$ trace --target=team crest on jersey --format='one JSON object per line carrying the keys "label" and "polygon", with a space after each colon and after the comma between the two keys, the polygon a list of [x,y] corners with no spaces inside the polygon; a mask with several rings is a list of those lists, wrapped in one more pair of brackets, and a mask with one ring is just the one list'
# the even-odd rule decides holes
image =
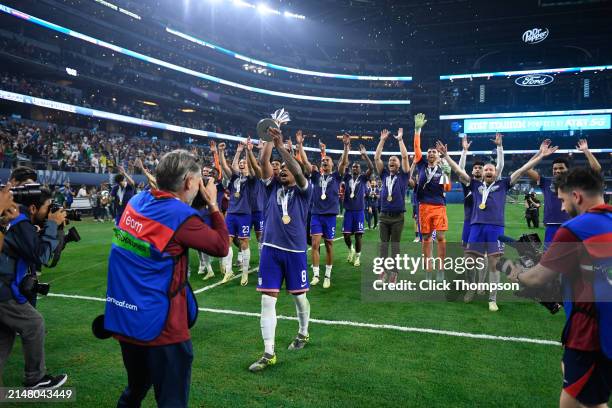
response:
{"label": "team crest on jersey", "polygon": [[[495,186],[492,186],[490,191],[491,193],[496,191],[499,190],[500,187],[497,185],[493,185]],[[482,195],[485,189],[484,185],[480,185],[478,189],[479,193]]]}

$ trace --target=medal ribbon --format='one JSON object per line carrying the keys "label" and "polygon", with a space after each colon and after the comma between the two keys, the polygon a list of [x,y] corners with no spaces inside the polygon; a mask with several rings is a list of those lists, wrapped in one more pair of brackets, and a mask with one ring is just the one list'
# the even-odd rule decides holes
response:
{"label": "medal ribbon", "polygon": [[495,184],[495,182],[492,183],[488,186],[485,185],[487,184],[483,182],[484,190],[483,188],[481,205],[485,205],[492,188]]}
{"label": "medal ribbon", "polygon": [[389,175],[385,181],[388,192],[387,196],[392,196],[392,190],[395,183],[397,179],[397,176],[395,175]]}
{"label": "medal ribbon", "polygon": [[354,197],[355,191],[356,188],[360,181],[359,180],[359,179],[356,180],[352,178],[349,181],[349,186],[351,194],[350,193],[351,197]]}
{"label": "medal ribbon", "polygon": [[327,175],[322,175],[321,177],[321,181],[322,195],[325,195],[328,183],[331,181],[331,176]]}
{"label": "medal ribbon", "polygon": [[288,201],[289,197],[288,190],[287,192],[283,186],[282,190],[281,201],[282,212],[283,216],[284,217],[288,216]]}

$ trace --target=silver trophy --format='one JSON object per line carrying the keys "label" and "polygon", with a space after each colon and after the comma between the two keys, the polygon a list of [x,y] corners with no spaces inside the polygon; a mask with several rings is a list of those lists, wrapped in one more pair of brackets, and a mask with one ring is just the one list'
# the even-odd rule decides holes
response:
{"label": "silver trophy", "polygon": [[271,118],[265,118],[259,121],[257,125],[257,132],[259,139],[268,142],[272,140],[271,136],[268,133],[268,129],[273,128],[280,129],[281,125],[282,125],[290,121],[289,113],[282,108],[275,111],[271,116]]}

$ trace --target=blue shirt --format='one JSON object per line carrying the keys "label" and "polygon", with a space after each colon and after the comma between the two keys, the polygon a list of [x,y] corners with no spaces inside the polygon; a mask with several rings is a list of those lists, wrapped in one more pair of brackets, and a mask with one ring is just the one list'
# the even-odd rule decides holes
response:
{"label": "blue shirt", "polygon": [[553,178],[540,177],[539,185],[540,185],[544,198],[544,224],[561,224],[570,219],[569,215],[561,209],[561,200],[557,197],[557,192],[553,187]]}
{"label": "blue shirt", "polygon": [[[307,215],[314,188],[310,182],[304,191],[296,185],[289,187],[284,187],[276,177],[266,181],[266,196],[265,215],[263,239],[262,244],[291,252],[305,252],[307,249],[307,243],[305,227],[307,219]],[[285,224],[282,219],[283,215],[282,206],[282,201],[283,193],[288,194],[287,211],[291,219],[289,223]]]}
{"label": "blue shirt", "polygon": [[428,162],[424,159],[417,163],[416,167],[417,175],[417,199],[419,203],[435,204],[442,205],[446,204],[444,192],[444,185],[439,183],[443,174],[441,166],[436,166],[433,175],[429,181],[427,176]]}
{"label": "blue shirt", "polygon": [[[233,214],[251,214],[251,200],[253,195],[253,191],[256,179],[253,177],[233,174],[231,178],[228,186],[230,194],[230,198],[228,210],[227,212]],[[239,187],[239,195],[237,198],[235,193],[238,191]]]}
{"label": "blue shirt", "polygon": [[[327,215],[337,215],[339,212],[339,190],[342,178],[336,170],[328,175],[324,175],[317,171],[311,173],[311,182],[313,186],[313,197],[312,214]],[[322,185],[324,180],[328,180],[328,182],[325,192],[326,197],[324,201],[321,197],[323,193]]]}
{"label": "blue shirt", "polygon": [[350,184],[353,176],[347,172],[343,177],[343,181],[345,185],[344,202],[344,209],[351,211],[363,211],[365,208],[365,199],[368,183],[368,178],[365,174],[357,175],[355,183],[354,198],[351,198],[351,191]]}
{"label": "blue shirt", "polygon": [[478,208],[482,202],[482,196],[485,186],[484,182],[472,179],[469,185],[473,198],[472,214],[471,219],[471,224],[485,224],[505,226],[505,211],[506,195],[511,186],[509,176],[494,182],[487,199],[485,209]]}
{"label": "blue shirt", "polygon": [[[405,212],[405,201],[406,193],[408,188],[409,174],[400,169],[394,176],[390,174],[389,170],[385,168],[381,174],[382,186],[380,198],[381,204],[381,211],[386,212]],[[392,201],[388,200],[389,193],[387,185],[387,178],[396,178],[391,191]]]}

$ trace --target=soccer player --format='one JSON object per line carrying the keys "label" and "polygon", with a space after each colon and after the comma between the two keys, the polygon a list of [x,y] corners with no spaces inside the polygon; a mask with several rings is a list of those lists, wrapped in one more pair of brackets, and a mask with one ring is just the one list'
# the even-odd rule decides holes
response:
{"label": "soccer player", "polygon": [[[552,178],[546,177],[541,177],[539,173],[534,170],[527,171],[527,175],[541,188],[544,198],[544,214],[545,236],[545,247],[549,244],[554,236],[560,225],[569,219],[567,212],[561,209],[561,202],[557,196],[555,184],[555,179],[569,171],[569,161],[565,158],[560,157],[553,160],[552,165]],[[601,166],[589,149],[587,141],[581,138],[578,142],[577,149],[585,154],[591,168],[597,172],[601,172]]]}
{"label": "soccer player", "polygon": [[380,190],[377,185],[377,180],[371,180],[368,187],[367,192],[366,201],[367,199],[367,207],[366,218],[368,225],[368,229],[372,229],[371,221],[373,220],[374,224],[373,228],[376,229],[378,224],[378,204],[379,200]]}
{"label": "soccer player", "polygon": [[[464,199],[464,220],[462,234],[462,244],[464,248],[467,246],[471,225],[471,221],[473,202],[473,196],[468,186],[462,183]],[[496,146],[497,159],[496,162],[496,171],[497,179],[501,178],[504,165],[503,145],[502,141],[503,135],[497,132],[494,142]],[[462,140],[462,151],[459,162],[459,167],[465,170],[468,150],[471,144],[466,135]],[[487,268],[485,267],[475,271],[468,271],[468,281],[475,282],[478,275],[478,282],[483,283],[486,277]],[[472,178],[479,181],[482,181],[484,162],[479,160],[475,160],[472,169]],[[465,293],[464,302],[471,302],[476,292],[470,290]],[[465,255],[472,255],[469,252]]]}
{"label": "soccer player", "polygon": [[[381,157],[385,143],[390,134],[386,128],[380,133],[380,140],[376,148],[374,160],[376,171],[380,175],[382,186],[380,195],[381,209],[379,223],[379,235],[381,243],[379,255],[385,259],[388,255],[389,242],[391,242],[392,257],[399,253],[399,245],[404,223],[405,203],[406,193],[408,186],[410,165],[408,152],[403,141],[403,128],[399,128],[396,138],[400,149],[401,160],[396,156],[390,156],[386,168]],[[391,280],[395,280],[397,273],[391,272]]]}
{"label": "soccer player", "polygon": [[[359,267],[360,261],[364,223],[365,200],[367,187],[374,168],[372,162],[367,155],[366,149],[364,145],[360,145],[360,149],[361,159],[367,163],[367,170],[362,174],[361,165],[358,161],[352,163],[350,175],[346,170],[343,176],[343,181],[345,186],[344,203],[343,234],[345,242],[349,251],[347,262]],[[344,170],[348,164],[348,151],[350,151],[350,138],[347,138],[348,142],[344,147],[345,151],[343,158],[345,161]],[[351,237],[354,233],[355,237],[355,246],[352,246]]]}
{"label": "soccer player", "polygon": [[[312,257],[313,278],[310,284],[313,286],[319,284],[320,246],[321,238],[323,237],[326,249],[326,267],[323,288],[328,289],[331,285],[331,277],[333,262],[333,241],[335,237],[336,219],[339,212],[339,191],[347,161],[344,157],[347,153],[346,148],[341,159],[338,171],[333,171],[334,162],[329,155],[322,156],[320,171],[312,171],[310,180],[313,185],[313,195],[310,226]],[[313,168],[304,151],[303,146],[300,146],[300,154],[307,169]],[[346,133],[343,138],[344,144],[351,137]],[[322,155],[324,150],[323,146]]]}
{"label": "soccer player", "polygon": [[261,179],[261,168],[258,161],[253,152],[253,145],[249,139],[247,142],[247,159],[251,168],[252,168],[255,174],[256,178],[253,190],[251,221],[251,226],[254,230],[258,243],[259,251],[261,251],[261,240],[264,222],[263,213],[265,198],[265,187]]}
{"label": "soccer player", "polygon": [[[416,192],[418,204],[419,225],[422,238],[423,255],[427,261],[432,257],[432,235],[435,230],[438,247],[438,257],[443,261],[446,255],[446,232],[448,228],[448,220],[446,211],[445,188],[445,178],[437,148],[428,148],[426,158],[422,154],[420,137],[422,129],[427,121],[424,114],[420,113],[415,116],[415,126],[414,147],[416,167]],[[437,272],[436,278],[440,281],[444,279],[444,272],[441,267]],[[427,262],[427,269],[428,279],[432,280],[433,274],[430,263]]]}
{"label": "soccer player", "polygon": [[[532,168],[544,158],[549,156],[557,150],[558,146],[550,147],[550,140],[545,140],[541,145],[539,151],[525,164],[509,177],[498,179],[495,165],[489,163],[484,165],[483,170],[482,180],[472,179],[447,153],[447,146],[438,141],[435,146],[441,157],[445,158],[462,183],[468,186],[473,198],[471,225],[466,251],[481,257],[487,256],[490,283],[494,285],[500,283],[500,272],[496,269],[497,263],[503,252],[503,246],[498,239],[500,235],[504,235],[506,194],[510,189],[526,171]],[[489,294],[489,310],[493,312],[498,310],[496,299],[497,290],[491,290]]]}
{"label": "soccer player", "polygon": [[[290,350],[301,350],[309,341],[308,327],[310,312],[310,305],[305,293],[309,290],[308,280],[307,247],[304,226],[313,191],[312,186],[305,177],[298,162],[284,146],[281,132],[277,129],[270,129],[269,132],[273,138],[273,143],[266,143],[262,151],[261,162],[262,173],[266,186],[265,218],[262,253],[260,259],[257,291],[262,292],[260,325],[264,346],[264,355],[249,367],[250,371],[255,372],[263,370],[277,361],[275,350],[275,331],[277,322],[276,303],[283,281],[285,281],[286,290],[293,295],[299,324],[298,334],[288,348]],[[278,177],[273,177],[270,158],[273,145],[282,157],[283,161]]]}
{"label": "soccer player", "polygon": [[220,143],[218,147],[220,159],[220,164],[225,178],[229,180],[229,204],[226,221],[228,227],[230,243],[230,249],[228,254],[222,261],[222,270],[224,274],[223,282],[229,281],[234,275],[232,268],[233,251],[231,245],[234,237],[238,238],[239,242],[239,248],[242,255],[241,272],[242,270],[241,285],[245,287],[248,283],[248,271],[250,259],[249,240],[250,236],[251,216],[252,211],[251,207],[252,197],[255,182],[254,171],[250,166],[248,161],[240,158],[245,147],[245,143],[242,142],[238,144],[231,168],[228,166],[225,156],[225,143]]}

